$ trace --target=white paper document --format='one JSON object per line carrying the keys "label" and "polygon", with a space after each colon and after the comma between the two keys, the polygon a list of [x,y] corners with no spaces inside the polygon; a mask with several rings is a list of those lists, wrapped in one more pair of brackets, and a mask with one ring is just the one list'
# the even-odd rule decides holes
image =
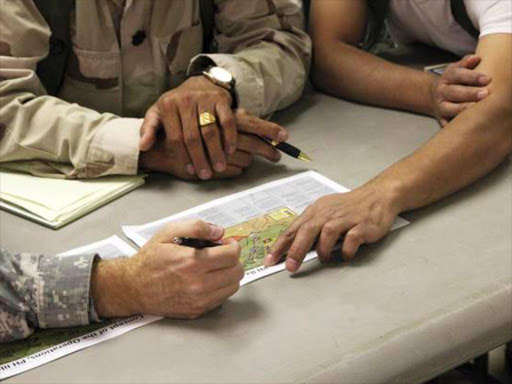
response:
{"label": "white paper document", "polygon": [[[141,247],[156,233],[168,223],[173,221],[193,219],[201,219],[224,227],[228,227],[242,223],[282,207],[288,207],[299,215],[312,203],[319,198],[327,194],[348,192],[350,190],[312,170],[297,175],[269,183],[238,193],[223,197],[154,222],[136,226],[123,226],[123,230],[127,237]],[[262,265],[247,271],[241,285],[247,284],[253,281],[285,269],[284,262],[268,268]],[[393,226],[392,230],[405,226],[410,223],[398,216]],[[305,262],[317,257],[316,252],[312,251],[306,256]]]}
{"label": "white paper document", "polygon": [[[118,336],[142,326],[161,319],[161,317],[148,315],[136,315],[124,319],[92,324],[88,326],[63,329],[41,330],[37,331],[27,339],[0,345],[0,379],[4,379],[21,373],[75,352]],[[103,240],[59,254],[65,256],[96,253],[103,258],[108,259],[133,256],[137,251],[117,236],[113,236]],[[9,356],[17,356],[13,359]]]}

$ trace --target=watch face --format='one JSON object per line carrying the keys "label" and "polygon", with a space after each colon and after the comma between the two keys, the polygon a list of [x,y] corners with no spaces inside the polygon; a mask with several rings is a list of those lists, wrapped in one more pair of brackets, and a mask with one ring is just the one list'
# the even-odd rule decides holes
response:
{"label": "watch face", "polygon": [[220,67],[211,67],[209,70],[210,75],[218,81],[228,84],[232,81],[232,76],[230,72]]}

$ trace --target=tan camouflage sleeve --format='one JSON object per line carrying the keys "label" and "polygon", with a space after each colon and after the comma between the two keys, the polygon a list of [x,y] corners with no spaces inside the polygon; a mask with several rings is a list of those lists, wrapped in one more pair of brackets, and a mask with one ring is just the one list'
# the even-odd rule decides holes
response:
{"label": "tan camouflage sleeve", "polygon": [[1,248],[0,253],[0,343],[28,337],[37,328],[53,328],[85,325],[98,320],[90,295],[90,277],[95,255],[59,256],[48,256],[29,254],[12,254]]}
{"label": "tan camouflage sleeve", "polygon": [[49,48],[49,28],[32,1],[2,1],[0,19],[0,167],[46,176],[76,178],[86,178],[114,174],[136,174],[138,164],[138,143],[141,121],[137,119],[123,119],[107,113],[100,113],[47,95],[45,90],[36,74],[37,63],[47,56]]}
{"label": "tan camouflage sleeve", "polygon": [[304,31],[304,21],[301,0],[258,0],[250,1],[228,0],[215,0],[216,11],[215,22],[216,31],[213,49],[218,53],[198,56],[193,59],[188,72],[195,71],[204,63],[205,55],[213,60],[216,65],[223,67],[230,71],[237,81],[236,88],[239,99],[239,106],[258,116],[264,116],[289,105],[298,99],[301,95],[306,81],[311,59],[311,42],[309,37]]}

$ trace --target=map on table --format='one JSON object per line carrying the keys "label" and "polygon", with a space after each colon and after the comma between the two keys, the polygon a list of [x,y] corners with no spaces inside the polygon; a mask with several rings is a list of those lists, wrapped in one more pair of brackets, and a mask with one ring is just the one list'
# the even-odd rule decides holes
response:
{"label": "map on table", "polygon": [[[280,234],[288,227],[293,219],[317,199],[328,194],[349,192],[348,189],[313,171],[309,171],[286,178],[261,185],[254,188],[223,197],[156,221],[137,226],[126,226],[122,229],[128,237],[141,247],[169,222],[190,219],[200,219],[225,227],[225,238],[235,238],[241,246],[241,261],[244,265],[245,275],[240,284],[243,285],[286,269],[283,262],[270,267],[263,266],[263,259]],[[38,331],[26,340],[13,342],[0,345],[0,380],[23,372],[100,342],[120,335],[133,329],[160,319],[158,316],[138,315],[127,318],[83,327]],[[64,255],[97,253],[104,259],[135,255],[136,251],[116,236],[65,253]],[[409,223],[398,216],[392,229],[399,228]],[[307,254],[304,261],[312,260],[317,257],[316,252],[312,251]]]}
{"label": "map on table", "polygon": [[233,239],[237,240],[241,248],[241,255],[240,260],[246,271],[262,266],[264,258],[281,233],[284,232],[297,215],[294,211],[286,207],[284,207],[250,220],[234,226],[230,227],[225,230],[224,239]]}
{"label": "map on table", "polygon": [[[242,247],[242,259],[245,269],[245,275],[240,284],[242,286],[285,269],[284,263],[279,263],[270,267],[265,267],[262,263],[265,253],[292,219],[300,214],[317,199],[328,194],[349,192],[349,189],[337,183],[314,171],[307,171],[296,175],[267,183],[211,201],[146,224],[131,226],[123,226],[123,230],[126,236],[141,248],[146,243],[170,222],[186,220],[200,219],[226,228],[225,237],[238,237]],[[408,223],[403,218],[397,217],[392,229],[400,228]],[[317,257],[316,252],[312,251],[305,256],[304,263]]]}

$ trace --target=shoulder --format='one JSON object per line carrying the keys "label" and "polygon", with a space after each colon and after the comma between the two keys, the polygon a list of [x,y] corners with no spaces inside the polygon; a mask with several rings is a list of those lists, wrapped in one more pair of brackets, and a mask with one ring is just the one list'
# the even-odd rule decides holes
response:
{"label": "shoulder", "polygon": [[480,37],[491,34],[498,33],[512,33],[512,1],[496,0],[464,0],[468,14],[473,23],[480,31]]}
{"label": "shoulder", "polygon": [[15,57],[32,56],[46,53],[47,48],[50,35],[50,30],[44,19],[39,12],[34,2],[30,1],[2,1],[2,12],[0,12],[0,20],[2,27],[2,32],[0,40],[0,56],[13,56]]}

